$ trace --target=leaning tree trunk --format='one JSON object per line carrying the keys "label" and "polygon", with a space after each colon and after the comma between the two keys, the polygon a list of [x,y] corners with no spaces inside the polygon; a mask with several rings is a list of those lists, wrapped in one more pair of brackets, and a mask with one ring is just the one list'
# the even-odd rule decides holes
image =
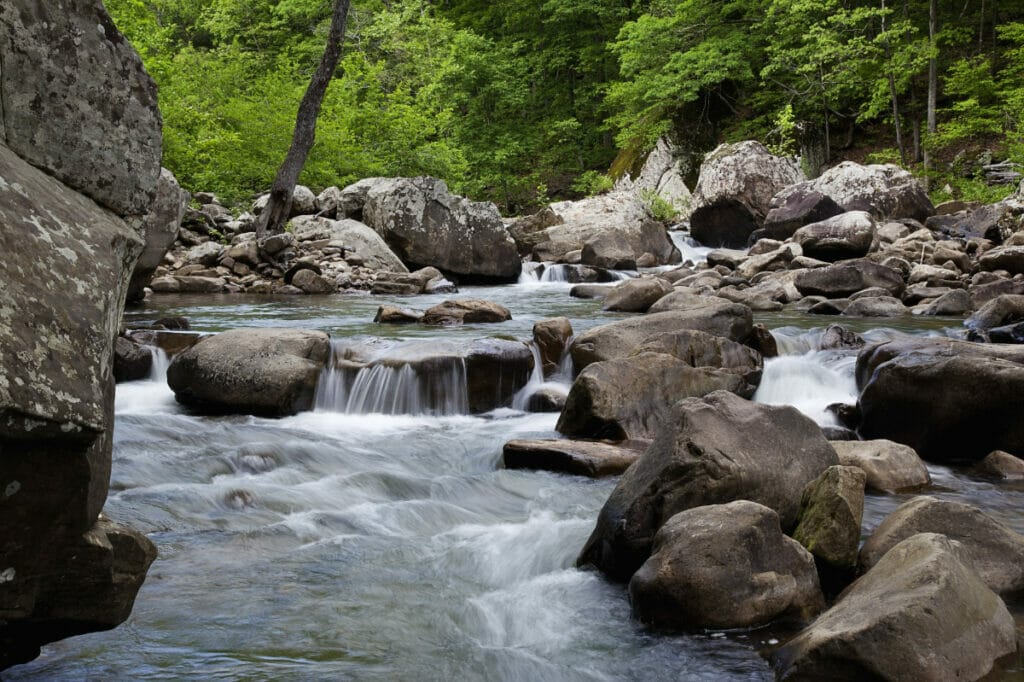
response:
{"label": "leaning tree trunk", "polygon": [[330,28],[324,53],[299,106],[292,142],[286,157],[275,178],[266,207],[261,213],[256,224],[257,237],[261,238],[282,232],[289,216],[295,187],[315,138],[316,121],[328,86],[340,60],[350,2],[346,0],[335,0]]}

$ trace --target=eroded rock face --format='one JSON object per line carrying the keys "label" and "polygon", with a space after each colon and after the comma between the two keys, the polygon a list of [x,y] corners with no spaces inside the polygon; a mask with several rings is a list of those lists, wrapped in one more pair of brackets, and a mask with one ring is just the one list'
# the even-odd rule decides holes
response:
{"label": "eroded rock face", "polygon": [[432,266],[456,275],[512,281],[517,279],[521,271],[521,263],[515,244],[507,232],[496,207],[491,203],[475,202],[451,194],[443,181],[426,177],[413,178],[397,178],[373,183],[367,190],[362,216],[364,222],[378,232],[407,265]]}
{"label": "eroded rock face", "polygon": [[312,408],[317,382],[330,354],[329,337],[324,332],[290,329],[237,329],[206,337],[175,357],[168,368],[168,382],[178,402],[202,414],[249,414],[267,416],[284,416]]}
{"label": "eroded rock face", "polygon": [[770,406],[751,402],[727,392],[717,392],[702,398],[690,398],[679,402],[648,450],[623,476],[602,509],[596,526],[576,562],[581,566],[593,565],[614,580],[627,581],[649,556],[656,531],[674,514],[694,507],[746,499],[762,504],[778,512],[783,529],[791,529],[797,519],[802,490],[828,467],[839,463],[835,453],[815,423],[792,407]]}
{"label": "eroded rock face", "polygon": [[0,98],[3,102],[3,141],[16,155],[123,217],[141,217],[149,211],[159,174],[162,144],[161,121],[156,102],[156,89],[131,45],[118,33],[100,0],[82,0],[71,6],[35,0],[8,0],[0,6]]}
{"label": "eroded rock face", "polygon": [[740,248],[745,247],[752,232],[762,226],[771,206],[771,199],[784,188],[805,179],[795,159],[773,156],[761,143],[746,141],[741,143],[722,145],[707,155],[701,167],[699,179],[692,198],[691,233],[695,239],[706,246]]}
{"label": "eroded rock face", "polygon": [[[97,629],[96,621],[112,627],[125,617],[135,592],[126,582],[121,604],[110,603],[100,622],[68,600],[68,590],[121,590],[95,571],[101,570],[91,559],[123,563],[136,590],[152,558],[152,545],[143,537],[125,529],[116,529],[146,551],[137,557],[124,557],[120,545],[109,545],[72,565],[68,563],[95,524],[105,501],[109,484],[113,411],[113,352],[129,276],[143,241],[121,218],[23,161],[6,147],[0,146],[0,247],[9,257],[0,260],[0,277],[5,293],[0,308],[0,448],[0,478],[8,492],[0,502],[3,512],[0,537],[5,572],[14,577],[0,584],[0,668],[35,657],[41,644]],[[51,578],[66,570],[68,579],[59,586]],[[94,576],[87,585],[78,580],[86,573]],[[103,611],[95,602],[88,608]]]}
{"label": "eroded rock face", "polygon": [[680,512],[669,519],[655,535],[652,555],[630,580],[629,591],[633,612],[640,620],[660,626],[686,629],[755,627],[779,618],[809,619],[822,610],[824,605],[813,558],[799,543],[783,534],[775,511],[757,503],[741,500],[726,504],[702,506]]}
{"label": "eroded rock face", "polygon": [[990,670],[995,660],[1017,649],[1013,620],[1002,601],[962,560],[963,548],[943,535],[917,534],[892,548],[870,572],[857,581],[841,595],[837,603],[778,651],[776,669],[780,680],[859,680],[876,679],[899,680],[978,680]]}
{"label": "eroded rock face", "polygon": [[140,301],[144,295],[144,287],[148,285],[155,270],[177,237],[179,229],[189,198],[188,193],[179,186],[173,174],[166,169],[162,169],[153,202],[142,223],[142,229],[145,245],[132,273],[127,296],[127,301]]}

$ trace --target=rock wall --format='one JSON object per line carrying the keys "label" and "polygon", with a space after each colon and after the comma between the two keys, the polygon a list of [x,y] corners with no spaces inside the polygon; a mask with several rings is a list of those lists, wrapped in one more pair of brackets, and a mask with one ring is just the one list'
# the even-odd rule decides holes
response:
{"label": "rock wall", "polygon": [[132,48],[115,29],[99,0],[6,0],[0,7],[0,227],[0,349],[0,608],[0,669],[37,656],[41,645],[67,636],[116,626],[128,616],[137,591],[156,552],[149,539],[99,516],[109,488],[113,415],[112,349],[121,319],[129,277],[143,246],[138,229],[151,203],[160,169],[161,133],[155,87]]}

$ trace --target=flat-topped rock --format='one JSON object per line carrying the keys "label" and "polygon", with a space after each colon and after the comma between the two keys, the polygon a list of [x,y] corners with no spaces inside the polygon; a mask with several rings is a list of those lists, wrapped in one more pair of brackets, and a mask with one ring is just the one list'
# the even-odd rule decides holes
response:
{"label": "flat-topped rock", "polygon": [[544,440],[511,440],[503,447],[503,462],[507,469],[531,469],[565,473],[595,478],[620,475],[641,455],[646,443],[631,441],[616,443],[604,441],[589,441],[565,439],[548,439]]}

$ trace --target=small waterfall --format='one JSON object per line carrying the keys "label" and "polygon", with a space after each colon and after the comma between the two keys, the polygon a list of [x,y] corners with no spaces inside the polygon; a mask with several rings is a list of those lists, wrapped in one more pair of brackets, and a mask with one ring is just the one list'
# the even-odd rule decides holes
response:
{"label": "small waterfall", "polygon": [[148,346],[152,357],[152,364],[148,380],[157,382],[166,383],[167,377],[167,371],[170,363],[170,359],[164,350],[156,346]]}
{"label": "small waterfall", "polygon": [[332,352],[332,358],[318,380],[315,410],[351,414],[423,415],[446,416],[469,413],[465,359],[459,355],[445,355],[418,360],[413,357],[403,358],[399,348],[398,353],[382,355],[363,367],[336,361],[337,352]]}
{"label": "small waterfall", "polygon": [[680,252],[682,257],[682,262],[690,261],[696,264],[707,261],[707,254],[714,249],[700,245],[690,237],[689,232],[685,231],[677,231],[673,230],[668,233],[673,243]]}
{"label": "small waterfall", "polygon": [[834,353],[814,351],[801,355],[783,356],[766,360],[761,383],[752,400],[765,404],[794,406],[822,426],[838,426],[838,421],[824,408],[835,403],[855,403],[858,395],[854,375],[855,356],[838,356]]}
{"label": "small waterfall", "polygon": [[512,401],[512,409],[522,411],[528,411],[531,397],[541,390],[550,391],[567,397],[572,378],[572,361],[570,355],[568,359],[568,373],[564,372],[568,352],[564,351],[561,359],[559,372],[546,380],[544,376],[543,365],[539,347],[532,341],[529,345],[533,354],[534,366],[529,380],[525,386],[517,392]]}
{"label": "small waterfall", "polygon": [[546,264],[540,279],[541,282],[553,283],[554,282],[562,283],[570,281],[570,273],[572,270],[572,266],[564,264]]}

